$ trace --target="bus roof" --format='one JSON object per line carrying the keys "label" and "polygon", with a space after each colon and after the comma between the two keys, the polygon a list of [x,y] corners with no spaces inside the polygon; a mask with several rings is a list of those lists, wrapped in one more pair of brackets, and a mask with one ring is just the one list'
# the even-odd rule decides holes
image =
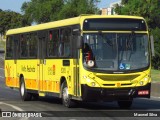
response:
{"label": "bus roof", "polygon": [[83,22],[84,19],[91,18],[128,18],[143,19],[143,17],[135,16],[119,15],[79,15],[81,16],[77,17],[61,20],[55,21],[46,23],[38,24],[33,26],[29,26],[15,29],[11,29],[7,31],[6,35],[9,35],[23,33],[31,32],[35,31],[48,29],[60,27],[71,25],[80,24],[82,22]]}

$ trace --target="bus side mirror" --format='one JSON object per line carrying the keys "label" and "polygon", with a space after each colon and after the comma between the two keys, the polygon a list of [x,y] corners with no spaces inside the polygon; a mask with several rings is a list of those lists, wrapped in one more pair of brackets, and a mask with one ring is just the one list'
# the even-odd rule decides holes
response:
{"label": "bus side mirror", "polygon": [[77,43],[77,49],[81,49],[82,47],[82,37],[80,36],[78,36]]}
{"label": "bus side mirror", "polygon": [[155,56],[154,45],[154,39],[152,34],[150,37],[151,48],[152,56]]}

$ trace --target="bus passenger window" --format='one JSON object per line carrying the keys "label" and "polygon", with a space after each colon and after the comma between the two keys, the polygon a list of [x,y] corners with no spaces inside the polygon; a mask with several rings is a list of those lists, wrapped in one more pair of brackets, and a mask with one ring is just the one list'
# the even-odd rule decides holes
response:
{"label": "bus passenger window", "polygon": [[22,35],[21,34],[20,43],[20,49],[21,51],[20,56],[23,57],[28,57],[28,41],[26,36]]}
{"label": "bus passenger window", "polygon": [[47,48],[48,56],[50,57],[57,56],[58,47],[59,35],[59,30],[51,30],[53,31],[49,31],[49,38],[47,44]]}
{"label": "bus passenger window", "polygon": [[71,48],[70,43],[71,33],[71,29],[69,28],[64,28],[66,29],[62,29],[61,32],[61,40],[59,46],[59,56],[64,57],[70,57],[71,55]]}
{"label": "bus passenger window", "polygon": [[6,44],[7,42],[6,47],[6,58],[13,58],[13,44],[14,46],[13,42],[12,38],[14,38],[10,36],[10,37],[7,38],[7,40]]}
{"label": "bus passenger window", "polygon": [[32,57],[36,57],[37,55],[37,35],[35,33],[31,34],[31,37],[29,39],[29,56]]}
{"label": "bus passenger window", "polygon": [[60,43],[59,45],[59,49],[58,50],[59,56],[63,56],[64,55],[64,51],[63,47],[64,49],[63,43]]}

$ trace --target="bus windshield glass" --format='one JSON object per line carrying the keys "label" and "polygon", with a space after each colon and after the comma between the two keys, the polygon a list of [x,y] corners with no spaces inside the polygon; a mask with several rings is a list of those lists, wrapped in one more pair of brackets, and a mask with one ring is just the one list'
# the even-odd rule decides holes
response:
{"label": "bus windshield glass", "polygon": [[98,70],[103,70],[120,71],[135,70],[147,67],[149,64],[149,53],[148,49],[149,47],[148,42],[148,38],[147,34],[129,33],[85,33],[83,37],[83,43],[84,41],[83,50],[83,60],[84,66],[85,66],[91,69]]}

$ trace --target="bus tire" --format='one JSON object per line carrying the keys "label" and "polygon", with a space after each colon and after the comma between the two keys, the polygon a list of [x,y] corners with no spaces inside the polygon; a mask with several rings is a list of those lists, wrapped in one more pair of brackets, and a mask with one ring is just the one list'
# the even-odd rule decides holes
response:
{"label": "bus tire", "polygon": [[20,86],[20,90],[19,88],[21,99],[24,101],[30,101],[32,97],[31,93],[28,93],[25,86],[24,78],[22,77],[21,76]]}
{"label": "bus tire", "polygon": [[121,100],[117,102],[119,103],[118,104],[121,109],[128,109],[132,106],[133,100]]}
{"label": "bus tire", "polygon": [[71,100],[71,97],[68,93],[68,89],[66,81],[64,82],[63,82],[61,87],[62,87],[61,91],[62,89],[61,93],[62,91],[62,102],[64,106],[70,108],[74,106],[74,102],[75,101]]}

